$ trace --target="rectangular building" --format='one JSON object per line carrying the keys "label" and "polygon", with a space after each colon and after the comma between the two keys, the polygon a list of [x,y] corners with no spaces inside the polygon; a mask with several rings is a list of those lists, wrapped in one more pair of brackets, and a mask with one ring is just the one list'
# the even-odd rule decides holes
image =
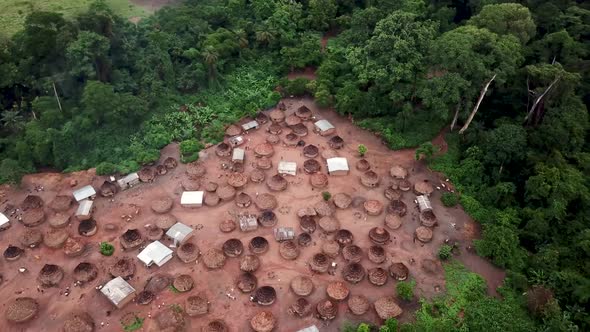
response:
{"label": "rectangular building", "polygon": [[336,130],[335,127],[327,120],[323,119],[314,123],[314,130],[322,136],[326,136],[334,134]]}
{"label": "rectangular building", "polygon": [[194,229],[182,223],[178,222],[172,226],[166,233],[166,234],[173,242],[175,246],[182,244],[192,237],[194,233]]}
{"label": "rectangular building", "polygon": [[245,158],[245,150],[240,148],[235,148],[233,149],[232,158],[232,162],[236,163],[243,163]]}
{"label": "rectangular building", "polygon": [[242,129],[247,132],[248,131],[253,129],[257,129],[259,126],[259,125],[257,121],[253,120],[253,121],[248,122],[242,125]]}
{"label": "rectangular building", "polygon": [[416,197],[416,198],[420,213],[421,212],[428,211],[432,211],[432,207],[431,203],[429,199],[426,195],[420,195]]}
{"label": "rectangular building", "polygon": [[0,230],[2,230],[6,229],[10,227],[10,221],[8,217],[6,217],[6,215],[0,212]]}
{"label": "rectangular building", "polygon": [[244,232],[247,232],[257,230],[258,226],[257,218],[255,215],[247,214],[243,214],[238,217],[240,229]]}
{"label": "rectangular building", "polygon": [[349,173],[349,168],[348,163],[346,158],[340,157],[334,157],[336,158],[331,158],[327,159],[328,173],[335,176],[346,175]]}
{"label": "rectangular building", "polygon": [[158,241],[154,241],[144,248],[137,256],[138,260],[139,259],[148,267],[154,264],[160,267],[162,266],[171,259],[173,255],[173,251],[162,243]]}
{"label": "rectangular building", "polygon": [[291,240],[295,238],[295,232],[293,228],[291,227],[278,227],[274,229],[274,234],[276,241],[280,242],[282,241]]}
{"label": "rectangular building", "polygon": [[278,173],[280,174],[284,174],[296,176],[297,169],[297,165],[296,162],[280,161],[278,165]]}
{"label": "rectangular building", "polygon": [[117,181],[118,186],[123,190],[130,188],[138,184],[139,184],[140,180],[137,172],[135,172],[129,174],[122,178],[118,180]]}
{"label": "rectangular building", "polygon": [[134,298],[136,290],[128,283],[120,276],[113,279],[106,283],[100,290],[103,295],[114,305],[118,308],[122,308]]}
{"label": "rectangular building", "polygon": [[194,208],[195,207],[201,207],[203,204],[204,192],[202,191],[186,191],[182,193],[181,200],[181,206]]}
{"label": "rectangular building", "polygon": [[75,215],[79,220],[83,220],[90,219],[91,216],[93,211],[93,207],[94,201],[87,199],[80,201]]}
{"label": "rectangular building", "polygon": [[73,195],[76,201],[79,202],[86,199],[94,199],[96,196],[96,192],[94,188],[90,185],[88,185],[73,191]]}
{"label": "rectangular building", "polygon": [[234,147],[237,146],[238,146],[244,143],[244,138],[241,136],[235,136],[228,139],[229,144]]}

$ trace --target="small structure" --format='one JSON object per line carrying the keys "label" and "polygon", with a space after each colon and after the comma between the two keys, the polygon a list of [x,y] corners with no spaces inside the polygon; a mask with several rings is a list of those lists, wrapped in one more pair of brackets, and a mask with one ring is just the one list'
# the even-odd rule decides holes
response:
{"label": "small structure", "polygon": [[194,229],[182,223],[178,222],[171,227],[170,227],[166,233],[166,236],[170,238],[174,242],[174,246],[178,246],[184,243],[191,238],[194,234]]}
{"label": "small structure", "polygon": [[181,200],[181,206],[186,207],[194,208],[195,207],[201,207],[203,204],[204,191],[186,191],[182,193]]}
{"label": "small structure", "polygon": [[297,165],[296,162],[280,161],[278,165],[278,173],[280,174],[284,174],[296,176],[297,169]]}
{"label": "small structure", "polygon": [[125,190],[139,184],[140,181],[139,176],[137,172],[133,172],[135,173],[131,173],[124,177],[118,180],[117,181],[118,186],[122,189],[120,190]]}
{"label": "small structure", "polygon": [[314,123],[314,130],[322,136],[327,136],[332,134],[335,133],[335,127],[327,120],[323,119]]}
{"label": "small structure", "polygon": [[242,124],[242,129],[247,132],[248,131],[253,129],[257,129],[259,127],[259,123],[257,121],[253,120],[244,124]]}
{"label": "small structure", "polygon": [[96,192],[94,188],[90,185],[88,185],[74,191],[73,195],[77,202],[79,202],[86,199],[94,199],[96,196]]}
{"label": "small structure", "polygon": [[93,205],[94,201],[87,199],[80,201],[75,216],[80,220],[85,220],[90,218],[92,214],[93,210]]}
{"label": "small structure", "polygon": [[236,148],[233,150],[232,157],[232,162],[237,163],[243,163],[245,158],[245,150],[240,148]]}
{"label": "small structure", "polygon": [[291,240],[295,238],[295,233],[293,228],[291,227],[278,227],[274,229],[274,234],[276,241],[280,242],[282,241]]}
{"label": "small structure", "polygon": [[10,221],[8,217],[2,213],[0,211],[0,230],[4,230],[10,227]]}
{"label": "small structure", "polygon": [[148,267],[155,263],[157,265],[160,267],[162,266],[171,259],[173,255],[173,251],[162,243],[158,241],[154,241],[147,246],[137,255],[138,260],[139,259]]}
{"label": "small structure", "polygon": [[340,157],[334,157],[336,158],[331,158],[327,159],[328,170],[328,174],[336,176],[343,175],[347,175],[349,172],[349,168],[348,163],[346,158]]}
{"label": "small structure", "polygon": [[229,137],[228,142],[229,144],[234,147],[238,146],[244,143],[244,138],[241,136],[235,136],[230,138]]}
{"label": "small structure", "polygon": [[244,232],[254,231],[258,229],[258,224],[256,215],[250,214],[244,214],[239,216],[239,223],[240,229]]}
{"label": "small structure", "polygon": [[313,325],[299,330],[296,332],[320,332],[320,331],[316,325]]}
{"label": "small structure", "polygon": [[106,283],[100,290],[103,295],[106,296],[109,301],[118,308],[122,308],[133,299],[136,292],[136,290],[120,276],[119,276]]}
{"label": "small structure", "polygon": [[421,195],[416,197],[418,206],[421,213],[427,211],[432,211],[432,206],[428,196],[424,195]]}

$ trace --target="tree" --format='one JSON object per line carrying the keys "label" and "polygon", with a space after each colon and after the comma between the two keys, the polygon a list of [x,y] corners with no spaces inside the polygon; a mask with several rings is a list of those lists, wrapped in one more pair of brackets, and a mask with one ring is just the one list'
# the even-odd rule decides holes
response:
{"label": "tree", "polygon": [[515,3],[502,3],[496,4],[485,5],[480,12],[469,20],[468,24],[474,25],[480,28],[485,28],[494,33],[501,35],[513,35],[518,38],[523,45],[533,38],[536,31],[536,27],[534,21],[528,8],[522,5]]}
{"label": "tree", "polygon": [[313,28],[320,31],[324,31],[328,29],[331,25],[331,21],[336,17],[337,7],[335,0],[309,0],[309,6],[308,10],[310,23]]}
{"label": "tree", "polygon": [[66,56],[70,65],[72,74],[87,79],[95,79],[106,83],[110,77],[111,64],[108,56],[108,52],[111,44],[107,38],[92,32],[83,31],[79,33],[78,38],[69,45],[66,51]]}
{"label": "tree", "polygon": [[409,281],[401,281],[397,283],[396,288],[397,294],[402,300],[409,301],[413,299],[414,295],[414,288],[416,284],[417,283],[413,280]]}
{"label": "tree", "polygon": [[503,124],[489,132],[486,136],[484,143],[481,147],[484,152],[484,159],[486,163],[499,167],[498,173],[502,174],[502,170],[505,164],[521,161],[525,156],[527,141],[527,135],[525,130],[522,126],[511,124]]}
{"label": "tree", "polygon": [[368,150],[366,146],[362,144],[359,144],[358,147],[358,151],[360,156],[362,157],[366,154]]}
{"label": "tree", "polygon": [[415,152],[415,159],[418,160],[424,159],[426,162],[430,162],[431,159],[436,151],[436,147],[430,142],[425,142],[418,147]]}

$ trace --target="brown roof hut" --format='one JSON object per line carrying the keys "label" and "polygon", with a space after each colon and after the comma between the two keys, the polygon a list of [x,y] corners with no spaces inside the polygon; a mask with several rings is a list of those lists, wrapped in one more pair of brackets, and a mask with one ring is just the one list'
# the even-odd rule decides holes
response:
{"label": "brown roof hut", "polygon": [[269,311],[263,311],[256,314],[250,321],[250,325],[254,331],[259,332],[271,332],[275,327],[276,323],[276,319],[273,314]]}
{"label": "brown roof hut", "polygon": [[268,188],[273,191],[282,191],[286,190],[288,185],[288,181],[281,175],[277,174],[268,179],[266,183]]}
{"label": "brown roof hut", "polygon": [[14,261],[21,257],[21,256],[24,252],[24,250],[16,246],[9,245],[5,251],[4,250],[3,257],[8,261]]}
{"label": "brown roof hut", "polygon": [[156,167],[156,171],[158,175],[163,175],[167,174],[168,170],[164,165],[157,165]]}
{"label": "brown roof hut", "polygon": [[424,181],[419,181],[414,184],[414,192],[418,195],[424,195],[429,196],[434,190],[434,189],[431,183],[427,180],[422,180]]}
{"label": "brown roof hut", "polygon": [[120,236],[120,243],[124,250],[128,250],[138,248],[142,243],[143,245],[144,240],[139,230],[137,229],[128,229],[127,231]]}
{"label": "brown roof hut", "polygon": [[426,227],[422,226],[419,226],[415,231],[415,238],[416,238],[421,242],[426,243],[431,241],[433,236],[433,232],[431,228]]}
{"label": "brown roof hut", "polygon": [[200,255],[200,251],[198,247],[195,243],[191,242],[185,242],[178,248],[176,254],[181,261],[185,263],[188,263],[196,261],[199,257]]}
{"label": "brown roof hut", "polygon": [[332,149],[326,149],[321,152],[321,157],[325,160],[327,160],[333,158],[338,157],[338,152]]}
{"label": "brown roof hut", "polygon": [[193,295],[188,297],[185,301],[185,311],[188,316],[192,317],[206,315],[209,311],[209,302],[207,298],[201,294]]}
{"label": "brown roof hut", "polygon": [[[154,167],[146,166],[145,165],[138,173],[139,178],[141,182],[152,182],[155,180],[156,176],[156,171]],[[187,172],[188,174],[188,170],[187,168]]]}
{"label": "brown roof hut", "polygon": [[255,164],[255,168],[262,170],[268,170],[268,169],[272,168],[272,160],[266,157],[260,157],[262,158],[257,158]]}
{"label": "brown roof hut", "polygon": [[351,196],[345,193],[338,193],[333,196],[333,200],[334,204],[337,208],[344,209],[348,208],[352,203],[352,199]]}
{"label": "brown roof hut", "polygon": [[314,289],[314,285],[312,279],[313,278],[307,277],[309,276],[298,275],[291,280],[290,285],[291,290],[297,295],[300,296],[306,296],[310,295],[313,291]]}
{"label": "brown roof hut", "polygon": [[197,161],[190,163],[186,165],[186,173],[190,179],[198,179],[202,177],[206,174],[206,167],[201,163]]}
{"label": "brown roof hut", "polygon": [[361,295],[354,295],[350,296],[347,302],[349,308],[351,312],[355,315],[364,315],[368,310],[370,306],[369,301],[365,296]]}
{"label": "brown roof hut", "polygon": [[63,247],[69,235],[66,229],[56,229],[52,228],[45,233],[43,237],[43,243],[50,248],[56,249]]}
{"label": "brown roof hut", "polygon": [[276,123],[274,123],[270,125],[268,129],[269,133],[273,135],[278,135],[282,133],[283,128],[280,124]]}
{"label": "brown roof hut", "polygon": [[319,172],[321,169],[321,165],[317,160],[313,159],[309,159],[304,161],[303,166],[304,172],[307,174],[313,174]]}
{"label": "brown roof hut", "polygon": [[156,295],[152,292],[147,290],[142,290],[144,291],[139,292],[136,297],[135,299],[137,304],[142,305],[147,305],[151,303],[154,299]]}
{"label": "brown roof hut", "polygon": [[334,214],[335,210],[332,205],[329,202],[322,200],[320,201],[319,201],[313,205],[313,208],[318,216],[322,217],[325,216],[330,216]]}
{"label": "brown roof hut", "polygon": [[327,216],[320,218],[320,219],[318,223],[319,227],[325,232],[328,233],[332,233],[337,231],[340,227],[340,222],[335,218],[331,216]]}
{"label": "brown roof hut", "polygon": [[218,205],[221,199],[220,198],[218,194],[214,192],[208,192],[204,197],[203,203],[207,206],[212,207],[214,207]]}
{"label": "brown roof hut", "polygon": [[244,271],[245,272],[255,272],[260,266],[260,260],[257,255],[247,254],[240,259],[240,270]]}
{"label": "brown roof hut", "polygon": [[344,145],[344,141],[340,136],[336,135],[337,136],[333,136],[328,142],[328,145],[333,149],[341,149]]}
{"label": "brown roof hut", "polygon": [[274,195],[273,195],[269,193],[265,193],[258,195],[255,200],[255,205],[261,210],[272,210],[276,208],[278,204],[278,202]]}
{"label": "brown roof hut", "polygon": [[408,174],[408,170],[403,167],[399,165],[395,165],[390,168],[390,176],[397,179],[403,179],[407,178]]}
{"label": "brown roof hut", "polygon": [[278,109],[274,109],[276,110],[271,111],[269,115],[270,119],[273,123],[281,123],[285,121],[286,116],[284,111]]}
{"label": "brown roof hut", "polygon": [[158,214],[163,214],[168,212],[172,209],[174,202],[172,198],[168,197],[161,197],[156,199],[151,202],[151,207],[152,211]]}
{"label": "brown roof hut", "polygon": [[316,309],[318,317],[319,318],[323,320],[331,320],[335,319],[338,311],[338,307],[337,304],[328,299],[326,299],[321,301],[317,304]]}
{"label": "brown roof hut", "polygon": [[218,157],[227,157],[231,156],[232,152],[232,149],[230,145],[224,142],[223,142],[219,144],[218,144],[215,149],[215,152]]}
{"label": "brown roof hut", "polygon": [[23,247],[28,248],[32,248],[36,247],[43,242],[43,235],[40,230],[35,228],[34,229],[26,228],[19,236],[19,241],[22,245]]}
{"label": "brown roof hut", "polygon": [[146,227],[146,238],[150,241],[156,241],[160,240],[163,236],[164,232],[161,228],[151,225],[148,227]]}
{"label": "brown roof hut", "polygon": [[326,289],[326,290],[328,297],[336,301],[341,301],[347,298],[350,292],[349,288],[348,288],[344,282],[340,281],[334,281],[329,283]]}
{"label": "brown roof hut", "polygon": [[310,184],[315,188],[323,188],[327,187],[328,183],[328,177],[326,174],[320,173],[315,173],[310,176]]}
{"label": "brown roof hut", "polygon": [[[62,213],[57,213],[50,217],[48,221],[48,222],[51,227],[56,228],[63,228],[67,226],[70,222],[70,217],[69,215]],[[71,216],[71,217],[75,219],[76,218],[75,216]]]}
{"label": "brown roof hut", "polygon": [[236,286],[241,292],[245,293],[249,293],[255,290],[257,286],[257,277],[253,274],[249,272],[246,272],[239,275],[236,281]]}
{"label": "brown roof hut", "polygon": [[175,224],[177,223],[177,221],[175,217],[169,214],[165,214],[163,215],[159,215],[154,218],[152,223],[159,228],[166,230],[170,228]]}
{"label": "brown roof hut", "polygon": [[336,232],[334,239],[339,245],[343,247],[347,245],[352,244],[354,237],[351,231],[345,229],[341,229]]}
{"label": "brown roof hut", "polygon": [[172,157],[169,157],[164,160],[163,165],[169,170],[173,169],[177,167],[178,163],[176,159]]}
{"label": "brown roof hut", "polygon": [[135,264],[133,259],[129,257],[122,257],[115,262],[109,269],[109,273],[114,277],[120,277],[124,279],[128,279],[134,275],[136,268]]}
{"label": "brown roof hut", "polygon": [[88,219],[86,220],[81,221],[78,225],[78,233],[79,235],[89,237],[94,235],[97,231],[97,224],[95,220],[93,219]]}
{"label": "brown roof hut", "polygon": [[243,246],[242,242],[238,239],[234,238],[227,240],[223,243],[222,249],[224,253],[227,257],[237,257],[241,255],[243,251]]}
{"label": "brown roof hut", "polygon": [[280,143],[280,137],[276,134],[269,134],[266,138],[266,142],[272,144],[272,145],[276,145],[276,144]]}
{"label": "brown roof hut", "polygon": [[433,227],[437,225],[437,219],[435,214],[430,210],[426,210],[421,213],[419,218],[421,222],[422,226],[429,227]]}
{"label": "brown roof hut", "polygon": [[269,121],[269,117],[263,112],[258,112],[255,117],[254,120],[258,122],[260,124],[264,124],[268,122]]}
{"label": "brown roof hut", "polygon": [[235,221],[231,219],[225,219],[219,224],[219,228],[221,232],[225,233],[229,233],[236,229],[237,227],[237,225]]}
{"label": "brown roof hut", "polygon": [[18,297],[8,303],[5,312],[5,317],[9,322],[14,323],[23,323],[31,320],[38,314],[40,307],[39,303],[35,299],[28,297]]}
{"label": "brown roof hut", "polygon": [[305,232],[301,232],[297,237],[297,242],[299,246],[304,247],[308,247],[312,242],[312,238],[310,234]]}
{"label": "brown roof hut", "polygon": [[407,212],[407,206],[403,201],[399,200],[392,200],[387,207],[387,213],[393,214],[397,215],[401,217],[405,216]]}
{"label": "brown roof hut", "polygon": [[338,243],[336,241],[332,240],[328,240],[323,243],[322,248],[322,252],[330,257],[334,258],[337,257],[340,252],[340,247]]}
{"label": "brown roof hut", "polygon": [[274,150],[273,146],[269,143],[264,142],[259,144],[255,146],[254,151],[255,155],[258,157],[269,157],[273,155],[274,154]]}
{"label": "brown roof hut", "polygon": [[319,151],[318,147],[312,144],[309,144],[303,148],[303,155],[307,158],[314,158],[318,156],[319,155]]}
{"label": "brown roof hut", "polygon": [[63,322],[62,332],[91,332],[95,330],[95,324],[94,320],[90,314],[86,312],[77,312],[68,314],[67,318]]}
{"label": "brown roof hut", "polygon": [[381,286],[387,283],[388,278],[388,274],[386,270],[382,268],[378,267],[370,269],[369,268],[368,275],[368,279],[370,283],[377,286]]}
{"label": "brown roof hut", "polygon": [[360,159],[356,164],[356,169],[362,172],[366,172],[366,171],[370,170],[371,166],[368,160],[364,159]]}
{"label": "brown roof hut", "polygon": [[399,281],[402,281],[407,279],[409,275],[409,271],[408,267],[404,264],[400,262],[396,262],[398,263],[392,263],[389,268],[389,274],[394,278]]}
{"label": "brown roof hut", "polygon": [[298,136],[301,137],[307,136],[309,131],[306,125],[302,123],[297,124],[293,125],[290,127],[293,133]]}
{"label": "brown roof hut", "polygon": [[36,209],[40,208],[44,206],[44,203],[41,197],[36,195],[27,195],[23,201],[21,205],[21,210],[26,211],[32,209]]}
{"label": "brown roof hut", "polygon": [[404,179],[403,179],[398,182],[398,186],[399,190],[403,191],[405,192],[410,190],[411,188],[411,184],[408,180]]}
{"label": "brown roof hut", "polygon": [[[115,183],[108,181],[104,181],[102,185],[101,185],[99,189],[101,196],[106,197],[111,197],[115,195],[117,191],[117,186]],[[71,203],[71,198],[70,201]]]}
{"label": "brown roof hut", "polygon": [[230,136],[236,136],[242,134],[242,127],[234,124],[230,124],[225,130],[225,135]]}
{"label": "brown roof hut", "polygon": [[98,275],[98,269],[96,265],[92,263],[88,262],[81,262],[74,268],[73,273],[74,280],[75,280],[81,283],[85,283],[90,282],[96,279]]}
{"label": "brown roof hut", "polygon": [[251,197],[246,193],[244,192],[239,192],[241,193],[237,194],[235,202],[237,207],[246,208],[250,206],[252,201]]}
{"label": "brown roof hut", "polygon": [[[236,195],[236,190],[233,186],[229,185],[222,185],[217,189],[216,193],[222,201],[228,201],[234,199]],[[236,180],[236,182],[232,182],[232,183],[237,184],[239,184],[240,180]],[[247,181],[247,176],[243,178]],[[206,196],[210,194],[205,195]]]}
{"label": "brown roof hut", "polygon": [[43,208],[35,208],[33,209],[29,209],[24,212],[22,216],[20,222],[21,220],[22,224],[28,227],[34,227],[39,225],[43,223],[44,222],[46,217]]}
{"label": "brown roof hut", "polygon": [[364,209],[368,216],[377,216],[381,214],[383,210],[383,204],[378,200],[366,200],[363,204]]}
{"label": "brown roof hut", "polygon": [[264,182],[265,178],[266,178],[265,174],[262,170],[256,169],[255,169],[251,171],[250,176],[250,181],[252,181],[254,183],[260,183]]}
{"label": "brown roof hut", "polygon": [[301,298],[297,298],[295,302],[289,307],[288,312],[289,313],[293,315],[298,317],[302,317],[306,316],[310,314],[312,309],[311,303],[306,299],[302,297]]}
{"label": "brown roof hut", "polygon": [[342,271],[342,275],[345,280],[353,284],[359,283],[359,282],[363,280],[366,274],[366,272],[363,266],[359,263],[351,263],[347,265],[346,265]]}
{"label": "brown roof hut", "polygon": [[201,332],[228,332],[229,330],[226,323],[222,320],[218,319],[210,321],[208,324],[202,327]]}
{"label": "brown roof hut", "polygon": [[271,210],[264,210],[260,215],[258,219],[258,222],[264,227],[273,227],[277,224],[278,220],[278,219],[275,213]]}
{"label": "brown roof hut", "polygon": [[387,187],[384,191],[384,196],[389,200],[400,200],[402,197],[402,192],[401,192],[390,187]]}
{"label": "brown roof hut", "polygon": [[319,273],[326,273],[330,265],[330,260],[329,256],[324,253],[317,253],[312,256],[312,258],[310,262],[310,267],[312,271]]}
{"label": "brown roof hut", "polygon": [[194,179],[186,178],[181,181],[181,187],[186,191],[198,191],[201,187],[201,183],[200,179]]}
{"label": "brown roof hut", "polygon": [[371,188],[376,187],[379,185],[380,179],[379,175],[373,171],[369,170],[361,175],[360,179],[361,183],[362,184],[366,187]]}
{"label": "brown roof hut", "polygon": [[379,317],[384,320],[397,317],[401,315],[403,311],[396,302],[394,296],[386,296],[378,299],[374,304],[375,309]]}
{"label": "brown roof hut", "polygon": [[286,125],[289,126],[295,126],[293,125],[301,124],[301,119],[294,114],[290,114],[292,115],[287,116],[285,120]]}
{"label": "brown roof hut", "polygon": [[[50,206],[54,211],[63,212],[69,210],[69,209],[72,205],[73,199],[72,201],[72,196],[68,195],[57,195],[54,199],[50,204]],[[115,191],[116,193],[116,189],[115,187]]]}
{"label": "brown roof hut", "polygon": [[38,275],[37,280],[43,287],[51,287],[56,286],[60,283],[64,276],[64,270],[60,266],[52,264],[45,264],[40,271]]}
{"label": "brown roof hut", "polygon": [[186,292],[191,290],[194,286],[194,281],[192,277],[190,275],[186,274],[182,274],[175,277],[172,284],[175,289],[180,292]]}
{"label": "brown roof hut", "polygon": [[312,111],[306,106],[304,105],[300,107],[295,111],[295,115],[301,119],[301,120],[306,121],[311,119],[313,115]]}
{"label": "brown roof hut", "polygon": [[361,261],[363,256],[363,250],[358,246],[353,244],[345,246],[342,250],[342,254],[345,260],[346,261],[350,263],[357,263]]}
{"label": "brown roof hut", "polygon": [[286,240],[288,241],[281,242],[279,246],[279,253],[281,257],[287,260],[295,260],[299,255],[300,251],[298,247],[296,242],[292,240]]}
{"label": "brown roof hut", "polygon": [[214,248],[210,248],[208,251],[203,254],[202,259],[203,262],[206,267],[210,269],[217,269],[221,268],[225,265],[226,257],[224,254],[224,252],[218,249]]}
{"label": "brown roof hut", "polygon": [[380,245],[385,245],[390,239],[390,234],[387,230],[382,227],[373,227],[369,232],[369,237],[371,241],[375,244]]}
{"label": "brown roof hut", "polygon": [[265,306],[266,306],[270,305],[274,303],[276,299],[276,290],[271,286],[262,286],[257,289],[251,297],[251,301],[255,302],[260,305]]}
{"label": "brown roof hut", "polygon": [[386,255],[385,250],[382,246],[376,245],[374,245],[369,248],[368,255],[368,259],[372,262],[376,264],[380,264],[383,263],[386,259]]}
{"label": "brown roof hut", "polygon": [[84,252],[86,247],[86,243],[79,237],[68,237],[66,241],[63,246],[63,250],[64,254],[68,257],[75,257],[80,255]]}
{"label": "brown roof hut", "polygon": [[300,228],[305,232],[312,234],[316,229],[317,225],[314,217],[312,216],[304,216],[300,218]]}
{"label": "brown roof hut", "polygon": [[253,238],[252,238],[249,244],[249,248],[252,253],[260,255],[268,251],[269,245],[268,240],[265,238],[261,236],[257,236]]}
{"label": "brown roof hut", "polygon": [[289,146],[293,147],[297,145],[300,139],[295,133],[291,132],[283,137],[283,143],[287,146]]}

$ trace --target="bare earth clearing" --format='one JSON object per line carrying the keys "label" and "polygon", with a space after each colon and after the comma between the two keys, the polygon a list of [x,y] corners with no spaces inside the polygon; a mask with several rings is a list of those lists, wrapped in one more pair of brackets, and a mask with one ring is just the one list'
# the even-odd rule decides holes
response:
{"label": "bare earth clearing", "polygon": [[[371,308],[364,316],[355,316],[349,311],[345,300],[338,303],[338,318],[327,324],[311,315],[301,318],[293,316],[288,309],[298,299],[288,285],[295,276],[304,275],[312,277],[315,289],[307,298],[315,310],[316,304],[327,297],[326,288],[329,282],[342,279],[341,271],[346,264],[341,254],[335,260],[338,264],[336,275],[311,273],[308,263],[313,255],[320,252],[323,243],[334,235],[324,235],[320,228],[313,233],[311,246],[300,248],[299,258],[287,261],[279,255],[279,245],[274,239],[272,228],[259,227],[256,231],[245,233],[237,229],[230,233],[220,233],[219,224],[239,212],[261,213],[253,204],[247,208],[238,208],[233,199],[215,206],[192,209],[180,207],[181,183],[187,179],[186,165],[180,164],[175,169],[149,183],[142,183],[126,191],[117,193],[113,199],[96,197],[94,217],[98,225],[98,231],[93,237],[83,238],[88,247],[81,256],[71,258],[64,255],[63,249],[52,249],[43,244],[33,249],[27,248],[24,255],[16,261],[1,259],[0,268],[4,281],[0,288],[0,298],[4,299],[0,313],[4,315],[8,301],[18,297],[33,297],[41,304],[38,316],[29,322],[10,326],[4,317],[0,318],[0,331],[56,331],[61,329],[64,317],[72,311],[84,309],[94,318],[97,330],[112,331],[121,329],[120,320],[125,313],[133,312],[145,319],[143,331],[161,331],[154,317],[174,303],[184,308],[186,297],[203,293],[211,303],[209,313],[203,316],[186,318],[188,330],[198,330],[213,319],[223,319],[232,331],[251,331],[250,319],[262,310],[272,311],[278,321],[275,331],[292,331],[315,324],[323,331],[337,331],[344,321],[380,321],[371,303],[384,295],[395,295],[395,280],[390,277],[384,286],[374,286],[365,278],[358,284],[345,283],[350,289],[350,296],[362,294],[370,300]],[[379,200],[385,206],[389,203],[383,192],[392,180],[389,174],[390,166],[398,164],[408,169],[410,183],[427,180],[436,187],[446,180],[414,159],[414,150],[390,151],[372,134],[358,128],[331,110],[320,110],[310,98],[286,98],[287,116],[303,105],[308,106],[317,118],[330,120],[344,141],[344,147],[335,153],[348,159],[350,170],[349,176],[330,176],[327,189],[313,189],[308,175],[303,172],[303,147],[285,147],[281,143],[274,145],[271,170],[264,171],[267,179],[276,174],[279,160],[298,162],[297,176],[285,176],[289,183],[285,191],[274,193],[279,205],[274,211],[278,218],[278,226],[292,226],[297,234],[301,233],[297,211],[322,201],[321,191],[347,194],[354,198]],[[402,225],[398,230],[388,229],[392,237],[385,247],[387,260],[378,266],[367,259],[368,248],[372,245],[367,234],[374,227],[384,225],[385,211],[377,216],[367,216],[362,205],[339,209],[334,214],[342,229],[350,230],[354,236],[353,243],[364,249],[361,263],[366,270],[379,266],[387,270],[392,262],[402,262],[410,269],[410,277],[417,281],[416,296],[430,298],[445,291],[442,267],[435,257],[439,247],[447,238],[460,243],[461,253],[458,257],[468,268],[483,275],[487,279],[491,295],[504,278],[503,272],[467,249],[478,235],[478,227],[461,208],[446,209],[440,202],[441,188],[430,196],[438,222],[432,241],[426,245],[414,240],[414,231],[420,224],[413,192],[405,192],[402,199],[409,208]],[[170,213],[180,221],[197,229],[193,241],[203,253],[210,248],[221,249],[224,242],[231,238],[239,238],[244,245],[244,255],[249,253],[248,244],[254,236],[264,236],[270,244],[268,252],[259,256],[261,266],[254,274],[258,279],[258,286],[270,285],[276,289],[277,299],[271,306],[263,307],[250,301],[250,294],[243,294],[236,287],[240,258],[228,258],[223,269],[207,270],[200,257],[196,262],[185,264],[176,257],[162,267],[153,266],[147,269],[136,257],[139,249],[123,252],[118,237],[128,229],[137,228],[146,236],[146,225],[152,224],[156,215],[151,208],[152,201],[163,197],[173,198],[174,205]],[[187,273],[195,280],[194,289],[185,293],[175,293],[165,288],[149,305],[139,305],[135,301],[117,310],[94,288],[111,279],[107,269],[120,257],[130,257],[136,264],[136,272],[129,282],[139,293],[152,275],[165,273],[174,276]],[[5,187],[1,191],[0,211],[10,211],[9,206],[19,207],[28,194],[40,195],[45,203],[43,209],[49,219],[55,214],[48,204],[58,195],[71,195],[73,190],[88,184],[98,188],[106,178],[89,171],[69,174],[43,173],[26,176],[20,189]],[[202,151],[204,155],[200,160],[207,169],[201,188],[210,180],[224,186],[229,172],[219,167],[225,161],[216,156],[213,147]],[[357,147],[361,143],[368,147],[366,158],[381,180],[379,187],[368,189],[359,183],[360,172],[355,167],[358,158]],[[246,158],[244,174],[249,176],[253,168],[255,146],[266,141],[269,123],[245,135]],[[45,263],[62,266],[65,275],[57,287],[39,289],[36,277]],[[87,285],[75,286],[72,272],[79,262],[90,262],[98,265],[98,277]],[[11,217],[12,228],[0,233],[3,252],[10,244],[21,246],[18,238],[27,228]],[[312,132],[313,122],[305,121],[309,134],[301,139],[319,147],[321,172],[328,172],[320,153],[328,148],[328,137],[322,137]],[[265,183],[249,183],[243,189],[254,200],[257,195],[270,192]],[[400,320],[409,321],[418,305],[416,301],[409,303],[396,299],[404,311]],[[100,241],[108,241],[116,245],[115,255],[105,258],[97,251]],[[178,159],[178,145],[172,144],[162,150],[161,161],[171,156]],[[420,265],[426,259],[437,260],[436,273],[425,272]],[[76,221],[65,228],[71,236],[78,236],[78,226]],[[46,222],[34,228],[45,233],[52,228]],[[105,224],[116,224],[116,230],[107,230]],[[77,207],[76,203],[66,213],[71,216]],[[19,274],[19,267],[24,267],[29,271]],[[77,185],[72,188],[70,182],[77,179]],[[441,144],[445,141],[438,138],[435,143]],[[170,241],[162,239],[163,244],[169,245]]]}

